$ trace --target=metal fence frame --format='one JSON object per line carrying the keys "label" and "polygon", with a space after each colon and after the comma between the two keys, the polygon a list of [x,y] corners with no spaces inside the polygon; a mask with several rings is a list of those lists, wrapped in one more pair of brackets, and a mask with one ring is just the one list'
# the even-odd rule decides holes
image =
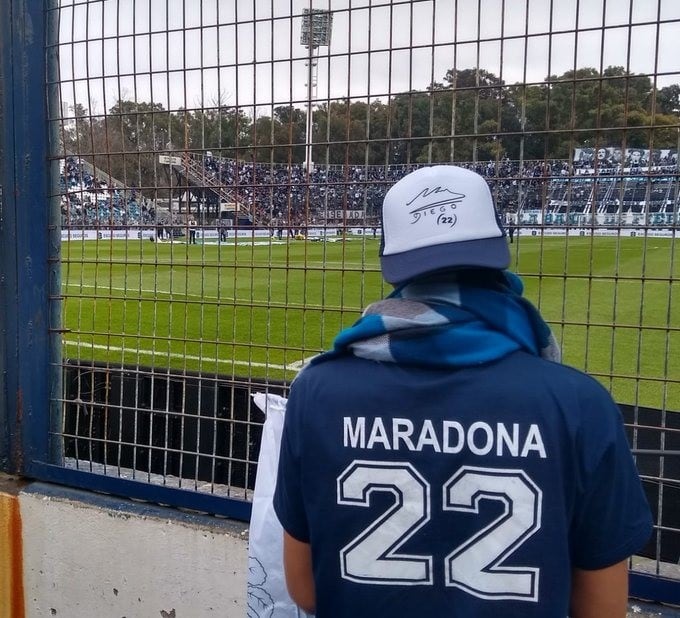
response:
{"label": "metal fence frame", "polygon": [[60,418],[61,378],[61,321],[52,301],[60,296],[60,242],[59,219],[54,216],[55,208],[43,207],[59,197],[53,185],[58,181],[59,169],[50,146],[56,143],[50,139],[61,112],[46,97],[45,84],[55,87],[56,47],[47,47],[48,31],[55,38],[57,0],[41,3],[28,0],[11,0],[0,4],[0,61],[4,83],[10,85],[2,90],[2,172],[0,185],[5,188],[0,213],[0,324],[2,328],[0,369],[5,395],[0,411],[0,460],[6,470],[38,479],[132,498],[219,514],[245,521],[249,520],[251,506],[249,502],[93,474],[56,465],[59,449],[49,437],[55,434],[54,420]]}

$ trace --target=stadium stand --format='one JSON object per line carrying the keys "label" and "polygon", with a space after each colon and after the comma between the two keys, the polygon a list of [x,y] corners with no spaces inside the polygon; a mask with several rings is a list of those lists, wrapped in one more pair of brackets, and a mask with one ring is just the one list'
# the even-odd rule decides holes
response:
{"label": "stadium stand", "polygon": [[[485,176],[506,222],[528,225],[643,225],[677,227],[680,221],[678,163],[665,158],[650,162],[646,159],[636,160],[636,164],[606,162],[606,168],[577,152],[573,161],[560,160],[519,163],[505,159],[501,161],[458,163]],[[377,226],[384,195],[391,185],[420,165],[356,166],[316,165],[308,177],[302,164],[252,163],[217,157],[208,151],[204,153],[184,153],[181,157],[182,164],[173,166],[185,185],[197,198],[215,206],[226,202],[238,204],[239,225],[264,226],[292,231],[311,225],[350,225]],[[68,227],[106,225],[113,226],[166,224],[166,213],[157,213],[153,205],[134,188],[126,188],[112,179],[101,180],[101,175],[75,157],[69,156],[64,161],[62,176],[62,223]]]}
{"label": "stadium stand", "polygon": [[77,157],[67,156],[62,163],[60,179],[62,227],[95,227],[104,225],[116,227],[154,223],[156,217],[155,209],[133,188],[126,188],[120,183],[108,178],[104,180],[102,174]]}
{"label": "stadium stand", "polygon": [[[505,159],[497,162],[458,163],[485,176],[505,218],[513,218],[519,223],[534,224],[661,225],[678,225],[678,164],[665,159],[652,166],[645,159],[637,165],[602,168],[592,162],[575,164],[564,160],[519,163]],[[370,225],[378,221],[382,199],[390,185],[419,165],[353,166],[316,166],[308,178],[303,165],[253,164],[218,158],[209,153],[202,161],[206,172],[228,191],[230,198],[237,202],[261,224],[297,226],[302,225],[347,224],[347,213],[355,213],[355,224]]]}

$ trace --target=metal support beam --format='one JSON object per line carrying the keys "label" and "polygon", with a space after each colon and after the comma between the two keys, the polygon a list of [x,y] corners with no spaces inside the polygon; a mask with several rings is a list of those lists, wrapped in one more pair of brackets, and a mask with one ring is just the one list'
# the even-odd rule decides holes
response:
{"label": "metal support beam", "polygon": [[0,184],[3,188],[3,200],[0,212],[0,314],[3,320],[0,335],[0,374],[4,379],[0,400],[0,462],[3,469],[16,473],[28,473],[31,462],[47,457],[49,435],[50,364],[49,337],[50,325],[49,302],[49,210],[48,115],[46,111],[46,71],[45,26],[48,16],[47,3],[24,0],[7,0],[0,4],[0,60],[2,85]]}

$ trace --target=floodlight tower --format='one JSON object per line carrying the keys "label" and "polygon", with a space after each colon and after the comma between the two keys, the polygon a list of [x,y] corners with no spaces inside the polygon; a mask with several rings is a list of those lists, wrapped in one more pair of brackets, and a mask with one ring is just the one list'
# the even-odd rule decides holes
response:
{"label": "floodlight tower", "polygon": [[300,38],[300,44],[308,49],[307,70],[307,103],[305,167],[308,177],[313,169],[312,154],[313,101],[316,97],[318,66],[319,47],[330,45],[332,26],[332,12],[322,9],[304,8],[303,13],[303,19]]}

